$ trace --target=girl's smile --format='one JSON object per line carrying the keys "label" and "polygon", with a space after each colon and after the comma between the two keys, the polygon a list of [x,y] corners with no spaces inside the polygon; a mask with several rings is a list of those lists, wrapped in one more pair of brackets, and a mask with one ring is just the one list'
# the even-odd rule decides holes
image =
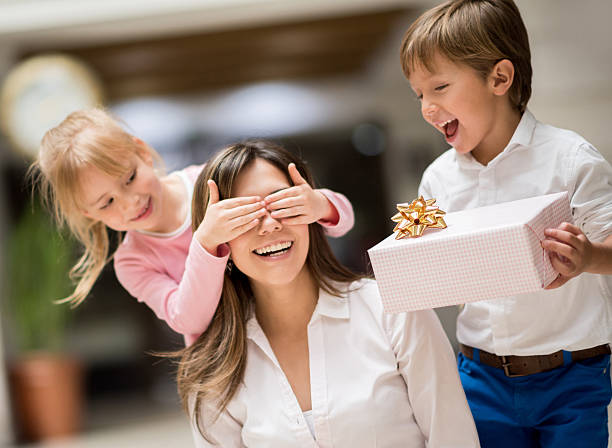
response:
{"label": "girl's smile", "polygon": [[147,219],[151,214],[153,209],[152,204],[152,199],[153,198],[149,197],[145,205],[140,211],[138,215],[130,221],[139,221]]}

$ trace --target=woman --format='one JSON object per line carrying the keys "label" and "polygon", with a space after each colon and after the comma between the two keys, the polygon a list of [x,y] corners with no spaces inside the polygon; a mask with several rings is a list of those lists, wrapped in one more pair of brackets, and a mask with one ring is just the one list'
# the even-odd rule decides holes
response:
{"label": "woman", "polygon": [[[384,316],[376,283],[350,272],[334,258],[319,224],[284,225],[267,214],[258,226],[229,242],[232,263],[226,272],[220,304],[209,328],[192,346],[184,350],[178,373],[179,392],[192,417],[196,445],[200,447],[218,445],[224,447],[367,447],[478,446],[477,434],[457,373],[453,352],[435,314],[432,310]],[[303,163],[284,149],[269,142],[250,141],[225,148],[211,161],[196,182],[193,205],[193,227],[197,227],[205,215],[210,190],[218,190],[221,198],[281,194],[303,178],[312,186],[312,179]]]}

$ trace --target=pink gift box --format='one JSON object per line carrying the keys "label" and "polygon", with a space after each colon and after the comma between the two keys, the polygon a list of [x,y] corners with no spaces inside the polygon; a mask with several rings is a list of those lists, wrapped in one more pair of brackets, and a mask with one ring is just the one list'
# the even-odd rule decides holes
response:
{"label": "pink gift box", "polygon": [[381,295],[385,311],[391,313],[432,308],[516,295],[540,290],[554,280],[557,275],[550,262],[549,256],[541,246],[545,229],[559,226],[563,221],[572,222],[568,196],[566,192],[562,192],[446,214],[444,218],[447,229],[426,229],[421,237],[395,240],[395,233],[368,250],[371,262]]}

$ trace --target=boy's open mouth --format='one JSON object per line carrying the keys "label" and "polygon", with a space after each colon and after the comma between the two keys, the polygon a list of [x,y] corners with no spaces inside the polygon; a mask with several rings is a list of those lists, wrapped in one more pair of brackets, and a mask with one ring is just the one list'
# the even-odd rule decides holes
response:
{"label": "boy's open mouth", "polygon": [[445,133],[446,138],[449,139],[453,137],[456,133],[458,128],[458,119],[454,119],[447,122],[443,125]]}
{"label": "boy's open mouth", "polygon": [[275,244],[263,247],[253,250],[253,253],[259,256],[266,257],[272,257],[281,255],[287,252],[292,248],[293,242],[289,241],[284,242]]}

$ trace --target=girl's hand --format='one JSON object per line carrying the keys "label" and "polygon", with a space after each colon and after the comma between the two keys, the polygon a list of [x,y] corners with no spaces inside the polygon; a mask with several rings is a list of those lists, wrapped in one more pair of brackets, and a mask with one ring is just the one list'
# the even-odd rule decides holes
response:
{"label": "girl's hand", "polygon": [[266,214],[265,204],[259,196],[231,198],[219,201],[218,187],[213,180],[208,180],[209,200],[205,216],[195,233],[196,237],[200,243],[209,253],[216,255],[218,246],[234,239],[258,225],[260,218]]}
{"label": "girl's hand", "polygon": [[557,229],[545,229],[545,235],[551,239],[542,240],[542,247],[549,252],[552,266],[559,272],[559,276],[550,284],[545,289],[553,289],[563,285],[572,278],[577,276],[586,270],[592,258],[593,248],[592,244],[580,229],[576,226],[572,224],[564,222]]}
{"label": "girl's hand", "polygon": [[337,222],[339,218],[338,213],[335,208],[322,193],[316,190],[312,189],[305,179],[301,176],[294,163],[290,163],[288,167],[289,175],[295,186],[273,193],[264,198],[267,209],[271,212],[271,216],[276,219],[280,219],[284,225],[309,224],[321,220],[333,222]]}

